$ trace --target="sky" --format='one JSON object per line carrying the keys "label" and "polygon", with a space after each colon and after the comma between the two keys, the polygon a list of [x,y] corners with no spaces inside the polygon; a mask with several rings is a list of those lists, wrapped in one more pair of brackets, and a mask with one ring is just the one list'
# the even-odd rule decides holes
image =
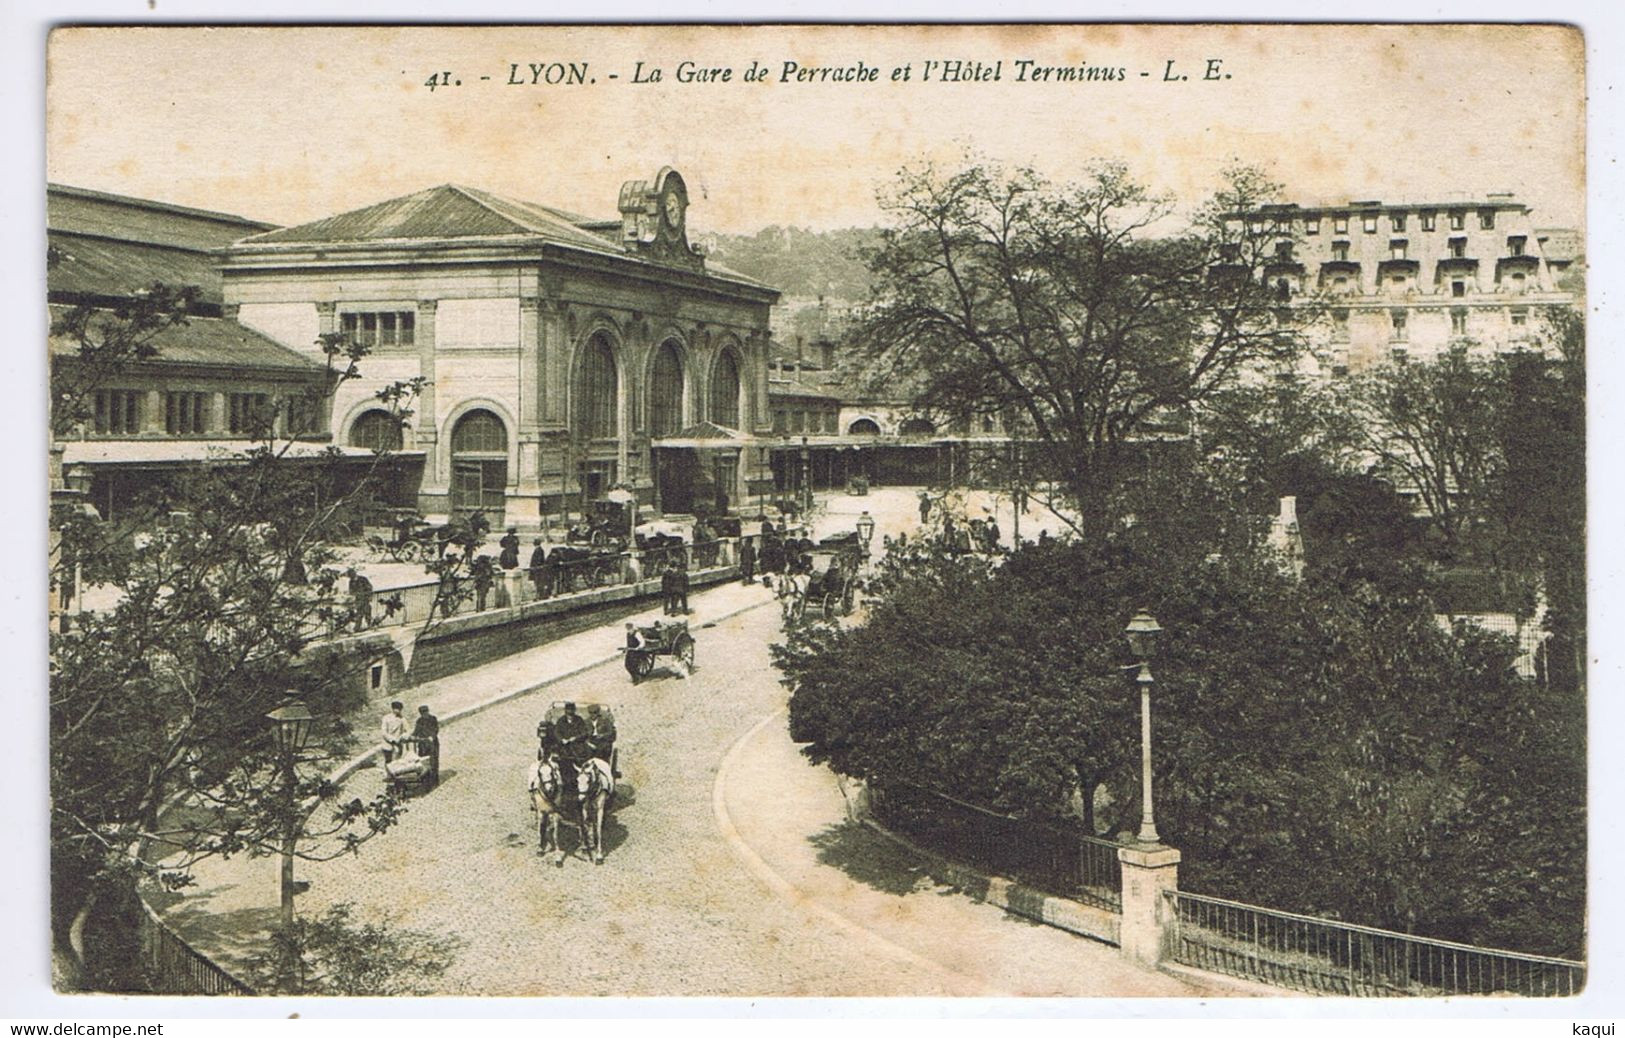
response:
{"label": "sky", "polygon": [[[1464,26],[1092,26],[66,28],[51,33],[47,58],[47,179],[292,225],[450,181],[595,216],[615,217],[619,185],[674,165],[691,185],[690,233],[749,233],[774,223],[822,229],[882,222],[877,196],[903,166],[929,161],[953,165],[969,153],[1069,180],[1097,159],[1122,160],[1151,187],[1192,205],[1216,188],[1221,169],[1234,159],[1266,166],[1295,201],[1442,201],[1508,190],[1533,207],[1537,226],[1580,226],[1584,219],[1584,51],[1579,31],[1560,27]],[[786,79],[786,62],[817,71],[875,76],[860,82]],[[680,65],[730,71],[727,81],[680,82]],[[990,78],[944,82],[943,69],[956,60]],[[546,83],[554,64],[582,69],[582,83]],[[1094,80],[1066,81],[1044,69],[1093,69]],[[769,75],[747,82],[753,63]]]}

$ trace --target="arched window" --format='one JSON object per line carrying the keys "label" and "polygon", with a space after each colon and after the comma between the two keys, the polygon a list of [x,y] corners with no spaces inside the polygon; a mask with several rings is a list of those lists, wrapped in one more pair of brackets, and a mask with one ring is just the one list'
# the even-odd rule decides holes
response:
{"label": "arched window", "polygon": [[732,351],[724,351],[717,361],[711,389],[711,420],[717,424],[728,428],[737,429],[741,427],[740,404],[741,387],[739,370]]}
{"label": "arched window", "polygon": [[848,431],[849,435],[878,435],[880,430],[876,422],[867,418],[861,418],[850,424]]}
{"label": "arched window", "polygon": [[399,450],[402,446],[402,433],[400,424],[395,417],[382,410],[374,409],[364,413],[355,420],[351,427],[349,438],[350,446],[377,451],[388,451]]}
{"label": "arched window", "polygon": [[483,510],[494,518],[500,518],[505,502],[508,438],[505,426],[499,417],[487,410],[473,410],[461,417],[454,427],[451,436],[452,470],[452,504],[454,511],[465,512]]}
{"label": "arched window", "polygon": [[935,434],[936,426],[929,420],[922,418],[910,418],[902,423],[900,430],[901,435],[908,436],[923,436]]}
{"label": "arched window", "polygon": [[611,439],[618,436],[619,380],[613,351],[607,338],[600,333],[589,341],[579,362],[574,393],[574,410],[572,428],[577,437],[588,439]]}
{"label": "arched window", "polygon": [[652,374],[649,407],[649,431],[652,436],[666,436],[676,433],[682,428],[684,391],[682,361],[675,346],[669,342],[661,345],[656,355]]}

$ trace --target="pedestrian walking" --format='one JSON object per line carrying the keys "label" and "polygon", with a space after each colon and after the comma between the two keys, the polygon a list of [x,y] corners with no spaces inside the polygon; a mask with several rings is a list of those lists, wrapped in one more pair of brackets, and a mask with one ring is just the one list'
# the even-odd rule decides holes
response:
{"label": "pedestrian walking", "polygon": [[352,567],[347,570],[348,587],[352,603],[353,622],[357,631],[363,630],[372,626],[372,604],[374,592],[373,586],[367,577]]}
{"label": "pedestrian walking", "polygon": [[431,784],[437,784],[440,776],[440,755],[439,721],[431,712],[429,705],[420,705],[412,733],[419,755],[429,758],[429,775]]}
{"label": "pedestrian walking", "polygon": [[663,614],[669,616],[674,615],[677,601],[676,580],[677,566],[673,563],[666,566],[661,575],[661,588],[663,599]]}
{"label": "pedestrian walking", "polygon": [[756,551],[753,537],[740,537],[740,564],[741,582],[748,585],[755,583],[756,558]]}
{"label": "pedestrian walking", "polygon": [[929,494],[925,491],[919,492],[919,511],[920,523],[923,525],[928,522],[932,506],[932,504]]}
{"label": "pedestrian walking", "polygon": [[381,723],[382,736],[385,744],[384,761],[386,765],[402,754],[404,743],[408,735],[408,726],[403,714],[404,706],[401,701],[393,701],[390,705],[390,712],[383,715]]}
{"label": "pedestrian walking", "polygon": [[544,590],[545,576],[545,550],[541,536],[533,540],[534,547],[528,561],[527,571],[535,589],[536,597],[540,599],[547,597]]}
{"label": "pedestrian walking", "polygon": [[517,533],[517,527],[510,526],[504,536],[499,543],[500,548],[499,565],[505,571],[517,569],[519,565],[519,554],[521,543]]}
{"label": "pedestrian walking", "polygon": [[995,553],[1000,550],[1002,537],[1000,528],[995,517],[989,517],[986,526],[986,534],[989,553]]}

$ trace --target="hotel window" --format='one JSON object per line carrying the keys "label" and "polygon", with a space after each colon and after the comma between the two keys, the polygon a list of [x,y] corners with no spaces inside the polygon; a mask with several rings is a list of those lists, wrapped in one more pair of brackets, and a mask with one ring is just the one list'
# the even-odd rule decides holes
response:
{"label": "hotel window", "polygon": [[1376,233],[1378,226],[1378,215],[1374,214],[1365,214],[1362,218],[1362,226],[1364,233]]}
{"label": "hotel window", "polygon": [[1293,244],[1289,241],[1280,241],[1275,244],[1275,259],[1282,262],[1290,262],[1293,257]]}
{"label": "hotel window", "polygon": [[1463,336],[1467,334],[1468,311],[1464,309],[1456,309],[1451,311],[1451,334],[1457,336]]}
{"label": "hotel window", "polygon": [[341,314],[341,330],[347,337],[361,345],[370,348],[407,348],[415,345],[415,311],[362,312],[349,312]]}
{"label": "hotel window", "polygon": [[1528,322],[1528,315],[1527,310],[1521,309],[1515,309],[1510,312],[1510,323],[1515,334],[1521,333],[1527,330]]}
{"label": "hotel window", "polygon": [[1342,309],[1338,309],[1331,312],[1332,322],[1332,341],[1346,342],[1349,337],[1349,311]]}
{"label": "hotel window", "polygon": [[1514,294],[1523,294],[1527,288],[1527,282],[1526,275],[1521,272],[1516,272],[1511,275],[1510,291]]}
{"label": "hotel window", "polygon": [[1321,221],[1319,217],[1314,217],[1305,219],[1304,229],[1306,235],[1318,235]]}
{"label": "hotel window", "polygon": [[1459,298],[1465,296],[1465,281],[1457,279],[1452,281],[1451,286],[1451,296]]}
{"label": "hotel window", "polygon": [[1465,212],[1460,210],[1454,210],[1449,213],[1449,228],[1452,230],[1462,230],[1465,226]]}
{"label": "hotel window", "polygon": [[1342,234],[1348,232],[1349,220],[1347,214],[1338,214],[1333,217],[1333,225],[1334,233]]}
{"label": "hotel window", "polygon": [[1391,229],[1396,232],[1400,232],[1405,231],[1406,227],[1407,217],[1405,213],[1395,213],[1391,215]]}
{"label": "hotel window", "polygon": [[824,432],[828,434],[834,434],[838,433],[838,411],[826,411],[824,417]]}
{"label": "hotel window", "polygon": [[1466,245],[1467,239],[1464,237],[1452,237],[1449,241],[1448,245],[1450,258],[1465,258],[1466,254]]}
{"label": "hotel window", "polygon": [[788,431],[787,413],[782,409],[775,409],[773,412],[773,432],[781,434]]}
{"label": "hotel window", "polygon": [[801,410],[792,411],[792,422],[791,431],[795,433],[801,433],[806,432],[806,413]]}
{"label": "hotel window", "polygon": [[228,398],[228,432],[235,434],[243,434],[266,428],[270,423],[272,416],[269,395],[261,393],[231,393]]}
{"label": "hotel window", "polygon": [[1397,260],[1403,260],[1407,258],[1408,242],[1404,239],[1395,239],[1390,241],[1390,259]]}
{"label": "hotel window", "polygon": [[1525,255],[1525,249],[1527,240],[1525,236],[1514,236],[1508,238],[1507,244],[1509,255],[1513,257],[1520,257]]}
{"label": "hotel window", "polygon": [[1338,262],[1347,262],[1349,255],[1349,243],[1345,241],[1339,241],[1333,243],[1332,249],[1333,261]]}
{"label": "hotel window", "polygon": [[1481,229],[1487,230],[1494,229],[1495,225],[1495,209],[1479,210],[1479,220]]}
{"label": "hotel window", "polygon": [[1405,311],[1391,311],[1391,319],[1392,329],[1391,340],[1395,342],[1405,342],[1408,338],[1408,319]]}
{"label": "hotel window", "polygon": [[165,427],[168,434],[179,435],[199,434],[207,430],[208,394],[196,392],[170,392],[165,394]]}
{"label": "hotel window", "polygon": [[140,431],[140,403],[143,393],[127,390],[99,390],[93,396],[93,427],[96,434],[134,435]]}
{"label": "hotel window", "polygon": [[1423,211],[1419,215],[1421,229],[1424,231],[1432,231],[1436,229],[1436,213],[1432,211]]}
{"label": "hotel window", "polygon": [[1333,286],[1334,293],[1341,294],[1346,294],[1349,290],[1349,282],[1347,277],[1343,276],[1334,277]]}

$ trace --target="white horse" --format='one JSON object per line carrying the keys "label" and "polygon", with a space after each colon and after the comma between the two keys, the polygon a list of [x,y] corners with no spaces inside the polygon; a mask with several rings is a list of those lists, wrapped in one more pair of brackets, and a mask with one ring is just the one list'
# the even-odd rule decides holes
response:
{"label": "white horse", "polygon": [[787,623],[798,620],[804,611],[806,590],[810,583],[810,578],[803,574],[787,575],[779,576],[774,586],[775,594],[780,604],[783,620]]}
{"label": "white horse", "polygon": [[615,791],[615,780],[610,764],[594,756],[577,767],[576,782],[583,842],[595,864],[602,864],[604,859],[602,829],[608,804]]}
{"label": "white horse", "polygon": [[562,813],[559,806],[559,798],[564,791],[561,768],[555,759],[539,755],[537,760],[530,768],[528,774],[528,787],[531,799],[531,810],[538,815],[538,853],[544,855],[553,852],[555,866],[562,867],[564,856],[559,840],[559,824]]}

